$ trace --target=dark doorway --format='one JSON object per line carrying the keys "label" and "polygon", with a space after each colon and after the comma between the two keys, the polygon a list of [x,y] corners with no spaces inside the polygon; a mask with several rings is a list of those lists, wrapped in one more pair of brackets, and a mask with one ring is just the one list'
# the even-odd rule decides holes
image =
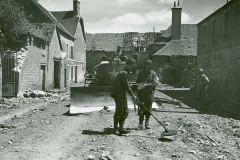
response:
{"label": "dark doorway", "polygon": [[67,87],[67,69],[65,67],[64,72],[64,87]]}
{"label": "dark doorway", "polygon": [[75,83],[77,83],[77,66],[75,66]]}
{"label": "dark doorway", "polygon": [[46,72],[46,65],[44,64],[42,64],[40,70],[40,78],[41,88],[44,92],[45,90],[45,86]]}
{"label": "dark doorway", "polygon": [[54,88],[60,88],[60,62],[58,61],[54,61]]}

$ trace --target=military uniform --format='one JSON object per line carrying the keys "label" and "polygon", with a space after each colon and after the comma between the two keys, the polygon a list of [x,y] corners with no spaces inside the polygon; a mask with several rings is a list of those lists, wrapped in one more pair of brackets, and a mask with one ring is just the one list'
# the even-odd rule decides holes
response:
{"label": "military uniform", "polygon": [[128,78],[128,73],[129,75],[130,71],[126,66],[122,71],[120,71],[116,78],[116,83],[114,88],[113,95],[116,104],[116,108],[114,116],[114,129],[116,130],[118,123],[119,123],[120,128],[118,129],[122,132],[123,128],[125,121],[129,114],[127,103],[127,95],[125,94],[129,93],[131,96],[135,96],[134,95],[130,86]]}
{"label": "military uniform", "polygon": [[201,76],[200,74],[199,81],[199,94],[200,102],[201,106],[205,109],[207,104],[206,99],[206,94],[209,81],[208,77],[204,74],[202,74]]}
{"label": "military uniform", "polygon": [[141,103],[139,105],[140,110],[139,111],[139,125],[142,125],[144,118],[144,114],[146,118],[145,127],[148,128],[149,128],[149,119],[151,114],[141,106],[144,105],[150,111],[151,111],[153,100],[154,102],[154,94],[156,87],[156,86],[159,81],[159,79],[155,71],[150,70],[150,72],[147,72],[144,68],[139,74],[137,78],[137,83],[143,83],[147,84],[143,86],[138,88],[138,97]]}

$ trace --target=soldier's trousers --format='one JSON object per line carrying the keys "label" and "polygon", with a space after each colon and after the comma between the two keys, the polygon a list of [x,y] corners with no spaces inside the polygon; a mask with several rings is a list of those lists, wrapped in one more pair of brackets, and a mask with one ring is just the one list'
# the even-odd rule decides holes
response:
{"label": "soldier's trousers", "polygon": [[[152,104],[153,103],[149,101],[149,102],[146,103],[146,102],[142,104],[139,104],[139,113],[137,113],[141,116],[142,115],[143,116],[144,115],[148,116],[152,115],[148,112],[149,110],[151,112]],[[148,109],[148,111],[144,108],[143,105]]]}
{"label": "soldier's trousers", "polygon": [[122,119],[126,119],[128,117],[129,113],[128,107],[127,104],[127,99],[126,94],[117,94],[119,95],[115,95],[114,100],[115,100],[116,108],[114,116],[114,118]]}
{"label": "soldier's trousers", "polygon": [[203,87],[205,88],[200,88],[199,94],[199,98],[201,106],[205,108],[207,104],[207,100],[206,96],[207,92],[207,87]]}

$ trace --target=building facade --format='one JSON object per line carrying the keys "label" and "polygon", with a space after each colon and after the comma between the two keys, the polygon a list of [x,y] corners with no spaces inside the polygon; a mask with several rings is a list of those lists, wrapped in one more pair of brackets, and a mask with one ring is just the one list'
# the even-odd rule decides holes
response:
{"label": "building facade", "polygon": [[[37,28],[30,31],[28,35],[24,35],[27,40],[26,45],[21,48],[18,52],[12,52],[11,55],[15,57],[15,64],[11,66],[12,68],[6,68],[5,66],[6,71],[4,76],[5,78],[3,89],[3,96],[7,97],[10,96],[16,96],[17,93],[28,89],[48,90],[56,88],[63,88],[76,83],[80,83],[84,82],[84,76],[86,69],[86,59],[85,36],[84,26],[82,17],[80,15],[80,2],[77,0],[73,0],[73,11],[64,11],[51,13],[43,7],[36,0],[32,0],[26,8],[33,18],[29,21]],[[8,78],[9,73],[12,74],[12,69],[14,72],[14,82],[9,83],[12,77]],[[68,15],[66,19],[62,18]],[[66,22],[71,22],[70,25]],[[6,62],[6,64],[10,62]]]}
{"label": "building facade", "polygon": [[197,28],[196,24],[181,24],[181,16],[182,8],[179,8],[179,2],[177,7],[175,3],[172,9],[172,25],[159,36],[156,41],[153,45],[153,49],[155,52],[152,57],[154,64],[154,69],[157,73],[160,79],[161,83],[163,83],[177,86],[180,85],[186,87],[193,87],[195,84],[196,66],[197,50]]}
{"label": "building facade", "polygon": [[198,25],[198,59],[197,57],[198,68],[202,68],[210,80],[209,90],[215,93],[234,94],[238,94],[240,85],[239,83],[240,79],[240,74],[239,70],[240,64],[240,6],[240,0],[231,0],[223,6],[207,17],[201,21]]}

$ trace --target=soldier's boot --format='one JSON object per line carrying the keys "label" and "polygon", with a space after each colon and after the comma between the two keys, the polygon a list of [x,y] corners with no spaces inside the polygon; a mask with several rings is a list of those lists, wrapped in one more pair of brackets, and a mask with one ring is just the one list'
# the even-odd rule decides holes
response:
{"label": "soldier's boot", "polygon": [[151,115],[146,115],[145,128],[147,129],[151,129],[151,127],[149,125],[149,120]]}
{"label": "soldier's boot", "polygon": [[126,134],[131,132],[129,131],[125,129],[124,130],[125,119],[123,118],[122,117],[119,121],[119,126],[120,124],[119,129],[120,130],[118,130],[120,134]]}
{"label": "soldier's boot", "polygon": [[113,134],[118,135],[119,135],[118,127],[119,119],[114,117],[113,116],[114,123],[114,127]]}
{"label": "soldier's boot", "polygon": [[143,130],[143,125],[144,115],[139,115],[139,123],[138,130]]}

